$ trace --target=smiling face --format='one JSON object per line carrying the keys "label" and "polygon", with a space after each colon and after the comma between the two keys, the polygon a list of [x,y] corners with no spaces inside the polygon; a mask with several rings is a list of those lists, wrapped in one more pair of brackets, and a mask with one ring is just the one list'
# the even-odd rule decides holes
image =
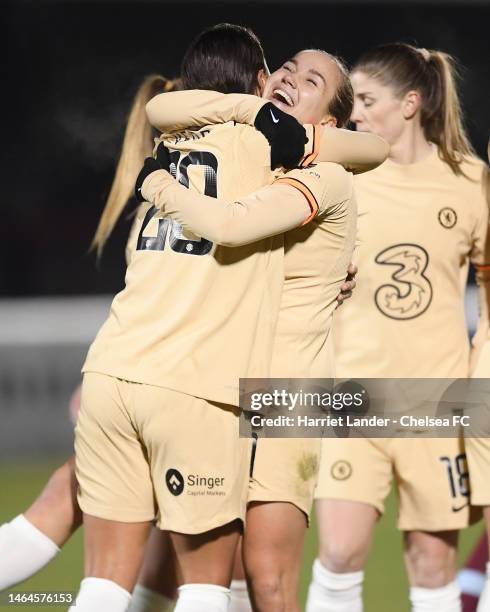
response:
{"label": "smiling face", "polygon": [[328,112],[328,105],[335,94],[341,81],[341,76],[339,68],[335,61],[327,54],[320,51],[309,50],[300,52],[291,59],[287,61],[277,70],[271,74],[265,86],[263,96],[285,112],[293,116],[301,123],[321,123],[335,125],[335,119]]}

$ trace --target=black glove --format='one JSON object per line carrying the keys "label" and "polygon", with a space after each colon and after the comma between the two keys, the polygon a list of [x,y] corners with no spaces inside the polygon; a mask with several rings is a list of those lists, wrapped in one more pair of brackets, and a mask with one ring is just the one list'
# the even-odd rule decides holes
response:
{"label": "black glove", "polygon": [[135,196],[138,202],[145,201],[141,193],[141,188],[145,179],[152,173],[157,170],[165,170],[170,171],[170,157],[168,149],[161,142],[157,149],[157,153],[156,158],[150,157],[146,158],[143,166],[137,178],[135,186]]}
{"label": "black glove", "polygon": [[304,156],[304,146],[308,140],[305,129],[295,118],[280,110],[276,106],[269,102],[262,107],[258,113],[255,120],[254,127],[265,136],[269,143],[271,148],[271,167],[274,169],[278,167],[283,167],[286,169],[292,169],[298,166],[301,160]]}

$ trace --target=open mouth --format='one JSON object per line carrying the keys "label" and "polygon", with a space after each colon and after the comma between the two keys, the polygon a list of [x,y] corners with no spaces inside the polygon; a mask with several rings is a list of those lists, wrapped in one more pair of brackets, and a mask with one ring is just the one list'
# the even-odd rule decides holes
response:
{"label": "open mouth", "polygon": [[273,98],[291,107],[295,106],[294,105],[292,98],[285,91],[281,89],[275,89],[273,92]]}

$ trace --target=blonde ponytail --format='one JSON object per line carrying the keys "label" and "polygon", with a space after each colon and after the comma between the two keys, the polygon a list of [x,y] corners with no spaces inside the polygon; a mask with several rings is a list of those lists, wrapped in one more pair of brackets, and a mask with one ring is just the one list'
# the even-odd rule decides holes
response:
{"label": "blonde ponytail", "polygon": [[150,75],[144,79],[137,92],[129,115],[124,137],[121,153],[116,169],[114,178],[109,195],[102,213],[90,249],[96,249],[97,255],[101,254],[104,246],[125,206],[133,193],[135,181],[144,161],[152,152],[152,128],[146,117],[145,107],[148,101],[159,93],[172,90],[177,88],[177,83],[159,75]]}
{"label": "blonde ponytail", "polygon": [[422,113],[422,124],[427,140],[437,144],[441,159],[449,165],[455,174],[462,174],[461,164],[464,159],[475,154],[464,127],[462,110],[458,95],[456,82],[458,75],[454,59],[446,53],[431,50],[429,60],[438,75],[439,84],[435,83],[434,86],[440,88],[440,102],[424,121],[424,113]]}

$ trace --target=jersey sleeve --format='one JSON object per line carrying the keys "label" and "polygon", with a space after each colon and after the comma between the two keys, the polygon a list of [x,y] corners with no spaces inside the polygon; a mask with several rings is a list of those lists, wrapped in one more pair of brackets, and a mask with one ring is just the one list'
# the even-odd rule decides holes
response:
{"label": "jersey sleeve", "polygon": [[244,94],[223,94],[218,92],[202,90],[190,90],[164,93],[158,95],[148,102],[146,106],[147,117],[152,126],[164,133],[172,132],[192,128],[198,128],[208,125],[233,121],[254,126],[255,119],[258,112],[267,101],[256,96]]}
{"label": "jersey sleeve", "polygon": [[[316,151],[316,162],[328,162],[340,164],[347,170],[356,174],[371,170],[382,164],[387,158],[389,151],[389,147],[386,141],[374,134],[330,127],[308,126],[307,133],[309,140],[306,146]],[[315,137],[318,142],[314,145]]]}
{"label": "jersey sleeve", "polygon": [[489,219],[490,197],[490,176],[488,168],[484,168],[481,184],[482,193],[478,200],[480,204],[480,208],[473,234],[473,244],[470,259],[475,268],[479,303],[479,320],[477,330],[472,340],[471,370],[474,377],[490,377],[490,234]]}
{"label": "jersey sleeve", "polygon": [[[166,133],[231,121],[254,126],[256,117],[259,111],[268,101],[252,95],[242,94],[223,94],[218,92],[201,90],[161,93],[148,102],[146,110],[150,123],[161,132]],[[316,161],[338,163],[354,173],[360,173],[373,169],[385,161],[389,150],[387,143],[381,138],[372,134],[356,132],[348,130],[309,124],[305,126],[308,138],[300,166],[305,167]]]}
{"label": "jersey sleeve", "polygon": [[181,185],[164,170],[159,170],[149,175],[143,183],[141,190],[143,197],[162,210],[165,214],[196,234],[219,244],[232,247],[254,242],[263,238],[286,232],[305,223],[310,218],[310,208],[302,193],[285,183],[268,185],[239,200],[229,201],[200,194]]}
{"label": "jersey sleeve", "polygon": [[274,184],[289,185],[299,191],[308,203],[310,214],[305,223],[311,221],[315,216],[327,213],[350,198],[352,194],[352,175],[339,165],[331,163],[321,163],[306,168],[293,170],[277,178]]}

